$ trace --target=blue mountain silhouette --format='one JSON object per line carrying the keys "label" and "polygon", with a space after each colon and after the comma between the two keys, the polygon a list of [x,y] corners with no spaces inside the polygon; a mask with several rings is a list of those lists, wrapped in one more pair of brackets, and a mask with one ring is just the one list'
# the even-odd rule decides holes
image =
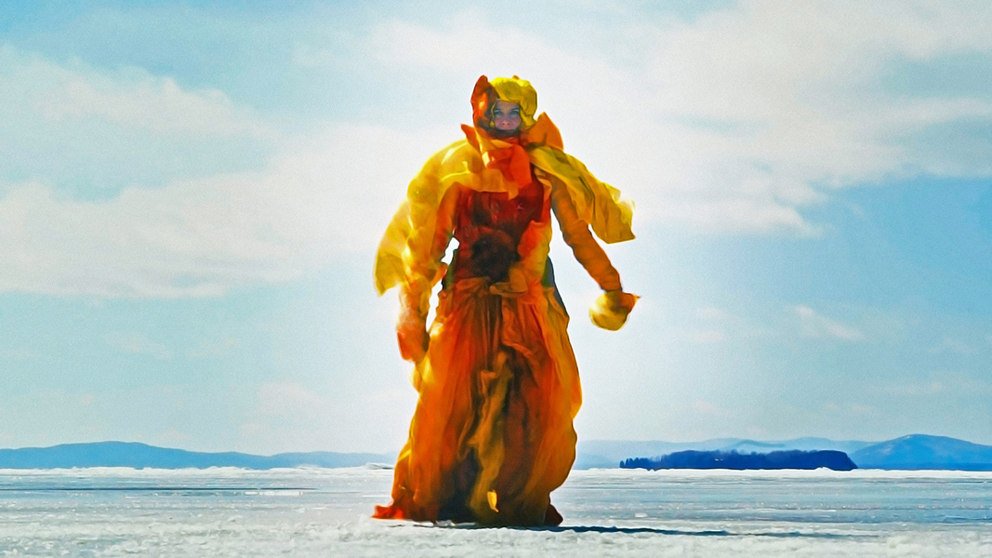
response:
{"label": "blue mountain silhouette", "polygon": [[[751,453],[798,450],[806,451],[833,450],[845,452],[858,468],[919,470],[924,469],[967,470],[992,470],[992,446],[981,445],[949,437],[915,434],[879,443],[856,441],[834,441],[822,438],[804,438],[775,442],[767,442],[739,439],[721,439],[690,443],[677,443],[658,441],[633,442],[604,440],[579,442],[575,468],[582,469],[595,467],[616,468],[620,461],[631,458],[656,458],[664,455],[687,450]],[[358,466],[374,463],[390,465],[395,462],[396,453],[341,453],[329,452],[285,453],[269,456],[262,456],[236,452],[208,453],[158,447],[140,443],[118,442],[98,442],[59,445],[43,448],[0,449],[0,469],[41,469],[86,467],[181,468],[236,467],[255,469],[308,466],[332,468]]]}
{"label": "blue mountain silhouette", "polygon": [[235,452],[207,453],[157,447],[141,443],[115,442],[97,442],[60,445],[42,448],[0,449],[0,469],[43,469],[85,467],[118,467],[174,469],[185,468],[236,467],[252,469],[266,469],[303,466],[330,467],[360,466],[369,463],[393,463],[396,454],[314,452],[308,453],[286,453],[269,456],[261,456]]}
{"label": "blue mountain silhouette", "polygon": [[981,445],[949,437],[914,434],[866,447],[851,454],[852,460],[862,468],[900,469],[917,470],[927,469],[934,470],[948,469],[959,470],[992,470],[992,446]]}

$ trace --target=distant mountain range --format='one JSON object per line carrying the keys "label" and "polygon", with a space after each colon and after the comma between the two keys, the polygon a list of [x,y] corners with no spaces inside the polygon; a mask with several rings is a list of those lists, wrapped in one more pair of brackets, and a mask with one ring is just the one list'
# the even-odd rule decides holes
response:
{"label": "distant mountain range", "polygon": [[307,453],[285,453],[269,456],[261,456],[235,452],[207,453],[157,447],[141,443],[111,442],[97,442],[60,445],[44,448],[0,449],[0,469],[45,469],[83,467],[118,467],[174,469],[185,468],[236,467],[262,470],[285,467],[313,466],[327,468],[361,466],[369,463],[394,464],[397,454],[313,452]]}
{"label": "distant mountain range", "polygon": [[[796,450],[835,450],[845,452],[860,469],[887,469],[910,470],[933,469],[956,470],[992,470],[992,447],[947,437],[915,434],[883,442],[837,441],[821,438],[804,438],[775,442],[730,438],[691,443],[610,441],[583,441],[578,444],[575,469],[618,468],[621,461],[633,458],[657,458],[664,455],[687,450],[750,453]],[[86,467],[181,468],[236,467],[252,469],[310,466],[331,468],[361,466],[372,463],[390,467],[395,461],[396,453],[341,453],[329,452],[285,453],[269,456],[261,456],[235,452],[207,453],[157,447],[139,443],[113,442],[67,444],[44,448],[0,449],[0,469],[41,469]]]}
{"label": "distant mountain range", "polygon": [[849,455],[860,468],[896,469],[905,470],[938,470],[942,469],[986,471],[992,470],[992,446],[987,446],[947,437],[920,435],[911,435],[865,447]]}
{"label": "distant mountain range", "polygon": [[883,442],[835,441],[823,438],[801,438],[777,442],[764,442],[734,438],[717,439],[694,443],[599,441],[579,442],[575,469],[616,468],[622,460],[633,458],[655,458],[681,451],[736,451],[740,453],[769,453],[773,451],[802,450],[836,450],[845,452],[860,469],[936,470],[992,470],[992,446],[980,445],[953,438],[915,434]]}

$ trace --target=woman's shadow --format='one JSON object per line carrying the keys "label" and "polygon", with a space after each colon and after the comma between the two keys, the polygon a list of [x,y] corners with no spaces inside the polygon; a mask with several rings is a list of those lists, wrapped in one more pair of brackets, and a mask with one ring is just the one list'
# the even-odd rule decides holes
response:
{"label": "woman's shadow", "polygon": [[652,534],[670,536],[712,537],[755,537],[788,538],[837,539],[872,538],[876,536],[865,534],[845,534],[818,532],[788,531],[780,532],[756,532],[717,530],[687,530],[644,527],[627,527],[590,525],[523,527],[482,525],[471,523],[460,523],[441,522],[434,524],[421,523],[416,526],[424,527],[473,530],[502,529],[533,532],[558,532],[613,534]]}

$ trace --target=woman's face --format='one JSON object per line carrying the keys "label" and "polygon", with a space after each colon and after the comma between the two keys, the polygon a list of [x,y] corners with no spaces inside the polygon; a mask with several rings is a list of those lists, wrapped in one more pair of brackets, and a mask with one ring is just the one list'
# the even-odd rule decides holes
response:
{"label": "woman's face", "polygon": [[492,108],[493,124],[496,129],[505,132],[514,132],[519,129],[521,122],[520,105],[507,101],[497,100]]}

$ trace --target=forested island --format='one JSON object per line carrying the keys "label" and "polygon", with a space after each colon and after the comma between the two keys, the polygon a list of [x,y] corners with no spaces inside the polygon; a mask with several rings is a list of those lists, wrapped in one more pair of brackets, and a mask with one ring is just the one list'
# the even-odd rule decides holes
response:
{"label": "forested island", "polygon": [[620,463],[620,468],[657,470],[662,469],[719,469],[742,470],[765,470],[796,469],[809,470],[824,468],[840,471],[848,471],[858,468],[845,452],[830,450],[803,451],[799,450],[777,451],[766,453],[739,453],[735,451],[700,451],[690,450],[677,452],[654,458],[632,458],[624,460]]}

